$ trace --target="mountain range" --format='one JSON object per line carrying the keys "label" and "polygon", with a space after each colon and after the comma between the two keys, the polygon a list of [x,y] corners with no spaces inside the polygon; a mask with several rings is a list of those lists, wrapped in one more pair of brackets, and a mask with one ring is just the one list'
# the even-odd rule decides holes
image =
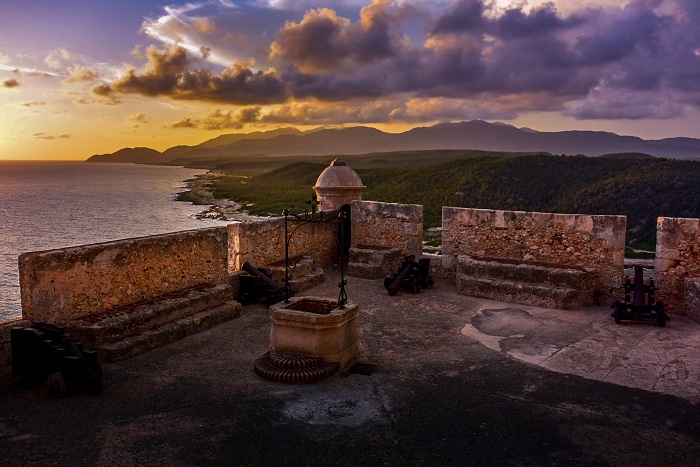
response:
{"label": "mountain range", "polygon": [[225,162],[228,158],[339,155],[351,155],[394,151],[470,149],[489,151],[597,156],[614,153],[641,153],[657,157],[700,160],[700,139],[682,137],[651,140],[599,131],[576,131],[542,132],[501,123],[491,123],[478,120],[456,123],[442,123],[427,127],[419,127],[400,133],[387,133],[374,128],[359,126],[339,129],[321,128],[303,132],[294,128],[283,128],[272,131],[222,135],[194,146],[176,146],[161,152],[145,147],[125,148],[110,154],[93,155],[88,162],[112,162],[181,165],[207,160]]}

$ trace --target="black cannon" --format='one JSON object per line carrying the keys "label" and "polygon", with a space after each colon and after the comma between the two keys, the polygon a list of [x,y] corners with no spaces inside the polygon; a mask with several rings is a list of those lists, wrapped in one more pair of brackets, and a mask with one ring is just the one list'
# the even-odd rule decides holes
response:
{"label": "black cannon", "polygon": [[[240,286],[239,301],[243,304],[248,304],[262,299],[265,304],[269,306],[285,299],[284,287],[273,280],[267,270],[263,268],[256,268],[246,261],[241,268],[250,275],[240,275]],[[290,296],[294,296],[292,292]]]}
{"label": "black cannon", "polygon": [[616,299],[610,307],[614,309],[611,315],[617,324],[620,324],[622,320],[646,320],[655,321],[659,326],[664,327],[670,318],[664,309],[663,302],[655,300],[655,292],[657,289],[654,284],[654,280],[650,278],[648,286],[644,284],[643,274],[643,270],[642,266],[634,266],[635,278],[633,284],[628,276],[623,287],[625,292],[624,303]]}
{"label": "black cannon", "polygon": [[32,326],[23,328],[17,327],[11,329],[12,369],[12,379],[15,384],[24,387],[43,382],[47,383],[50,394],[56,397],[62,397],[72,391],[83,388],[94,393],[99,393],[103,388],[101,367],[97,360],[96,352],[84,349],[82,343],[76,340],[66,333],[63,327],[50,323],[35,322]]}
{"label": "black cannon", "polygon": [[416,263],[414,255],[406,256],[402,264],[397,273],[385,277],[384,281],[384,285],[390,296],[396,295],[400,289],[408,290],[415,294],[419,292],[421,288],[431,288],[434,282],[430,274],[430,258],[421,259]]}

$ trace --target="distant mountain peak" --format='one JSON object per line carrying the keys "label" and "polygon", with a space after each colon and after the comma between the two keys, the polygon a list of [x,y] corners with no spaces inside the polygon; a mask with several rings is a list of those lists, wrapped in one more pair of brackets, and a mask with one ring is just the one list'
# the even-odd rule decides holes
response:
{"label": "distant mountain peak", "polygon": [[640,153],[660,157],[700,159],[700,139],[688,138],[672,138],[664,140],[648,141],[632,136],[623,136],[603,131],[576,131],[541,132],[527,128],[520,128],[500,122],[492,123],[481,120],[445,122],[426,127],[417,127],[401,133],[390,133],[366,126],[336,127],[322,127],[303,132],[292,127],[256,133],[223,135],[196,146],[171,148],[163,153],[145,148],[124,149],[110,155],[93,156],[90,160],[99,160],[107,162],[186,163],[199,160],[230,160],[237,157],[271,157],[364,154],[382,152],[422,150],[479,150],[520,153],[537,152],[556,154],[577,154],[596,156],[613,153]]}

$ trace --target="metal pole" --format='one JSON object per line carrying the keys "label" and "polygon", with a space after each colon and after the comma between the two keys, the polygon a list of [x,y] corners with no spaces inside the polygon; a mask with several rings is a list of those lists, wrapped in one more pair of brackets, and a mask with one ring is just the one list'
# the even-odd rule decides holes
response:
{"label": "metal pole", "polygon": [[340,265],[341,279],[339,283],[340,291],[338,302],[338,309],[344,309],[347,302],[347,294],[345,288],[345,286],[347,283],[344,276],[344,266],[345,262],[344,253],[344,224],[346,217],[346,213],[341,209],[339,213],[340,244],[339,246],[340,254]]}
{"label": "metal pole", "polygon": [[290,294],[289,277],[289,241],[290,241],[288,233],[288,221],[289,211],[288,209],[284,209],[283,213],[285,217],[285,279],[284,296],[285,298],[284,303],[290,303],[289,298]]}

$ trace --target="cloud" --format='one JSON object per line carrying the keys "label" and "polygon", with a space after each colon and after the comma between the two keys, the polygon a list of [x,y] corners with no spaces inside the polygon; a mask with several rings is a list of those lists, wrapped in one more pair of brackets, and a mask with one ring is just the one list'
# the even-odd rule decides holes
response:
{"label": "cloud", "polygon": [[211,20],[203,17],[199,17],[194,20],[192,25],[193,29],[197,32],[201,34],[214,34],[216,31],[216,27],[215,23]]}
{"label": "cloud", "polygon": [[353,23],[348,19],[340,17],[335,11],[327,8],[314,9],[307,11],[303,19],[298,23],[288,22],[277,34],[276,40],[271,45],[270,60],[277,60],[291,64],[303,73],[325,72],[370,63],[397,55],[405,41],[398,27],[398,15],[399,9],[393,1],[376,1],[360,10],[360,21]]}
{"label": "cloud", "polygon": [[122,77],[110,83],[105,83],[92,88],[92,93],[101,96],[110,96],[115,93],[132,94],[140,94],[146,96],[165,96],[175,99],[209,101],[240,105],[257,104],[269,104],[287,100],[286,91],[275,69],[264,71],[254,71],[249,64],[235,63],[218,75],[202,68],[190,69],[194,59],[189,58],[185,49],[177,46],[161,50],[151,45],[145,51],[148,61],[143,71],[139,72],[133,68],[129,68]]}
{"label": "cloud", "polygon": [[43,61],[52,69],[57,70],[63,67],[63,61],[71,60],[73,57],[71,53],[64,48],[59,49],[59,50],[51,52]]}
{"label": "cloud", "polygon": [[66,83],[86,83],[91,82],[95,80],[99,77],[98,73],[94,71],[79,65],[75,65],[77,66],[67,68],[68,76],[64,81]]}
{"label": "cloud", "polygon": [[47,102],[45,101],[32,101],[30,102],[19,104],[24,107],[29,107],[42,106],[47,105]]}
{"label": "cloud", "polygon": [[127,121],[132,123],[133,128],[138,128],[143,124],[147,124],[151,123],[147,120],[146,115],[143,111],[138,113],[127,117]]}
{"label": "cloud", "polygon": [[244,124],[256,122],[260,113],[260,107],[246,107],[235,113],[233,111],[223,112],[219,109],[210,110],[204,113],[203,118],[184,117],[180,120],[172,124],[166,125],[166,128],[174,129],[187,128],[200,128],[210,130],[233,129],[238,129],[243,128]]}
{"label": "cloud", "polygon": [[5,79],[2,83],[2,87],[10,89],[15,88],[20,86],[20,82],[15,79]]}
{"label": "cloud", "polygon": [[63,139],[68,139],[72,137],[72,134],[51,135],[44,132],[39,132],[41,133],[35,133],[31,135],[36,139],[48,140]]}
{"label": "cloud", "polygon": [[[529,111],[556,111],[577,118],[672,118],[700,105],[700,8],[695,0],[646,0],[567,2],[512,2],[507,6],[488,0],[423,1],[411,0],[337,0],[325,2],[280,0],[252,1],[237,3],[205,2],[167,8],[164,17],[144,23],[145,33],[167,44],[163,49],[153,46],[137,51],[146,62],[144,68],[129,67],[118,79],[93,87],[94,96],[113,97],[131,94],[262,108],[250,118],[262,123],[281,122],[385,121],[430,119],[491,118],[508,119]],[[237,113],[223,112],[208,126],[244,124]],[[206,118],[187,118],[177,124],[207,128]],[[223,71],[213,72],[201,63],[225,64]],[[240,57],[231,63],[226,57]]]}
{"label": "cloud", "polygon": [[6,64],[10,62],[10,60],[9,56],[4,54],[0,53],[0,64]]}
{"label": "cloud", "polygon": [[194,119],[190,117],[184,117],[179,121],[166,126],[166,128],[174,129],[189,128],[198,128],[198,120]]}

